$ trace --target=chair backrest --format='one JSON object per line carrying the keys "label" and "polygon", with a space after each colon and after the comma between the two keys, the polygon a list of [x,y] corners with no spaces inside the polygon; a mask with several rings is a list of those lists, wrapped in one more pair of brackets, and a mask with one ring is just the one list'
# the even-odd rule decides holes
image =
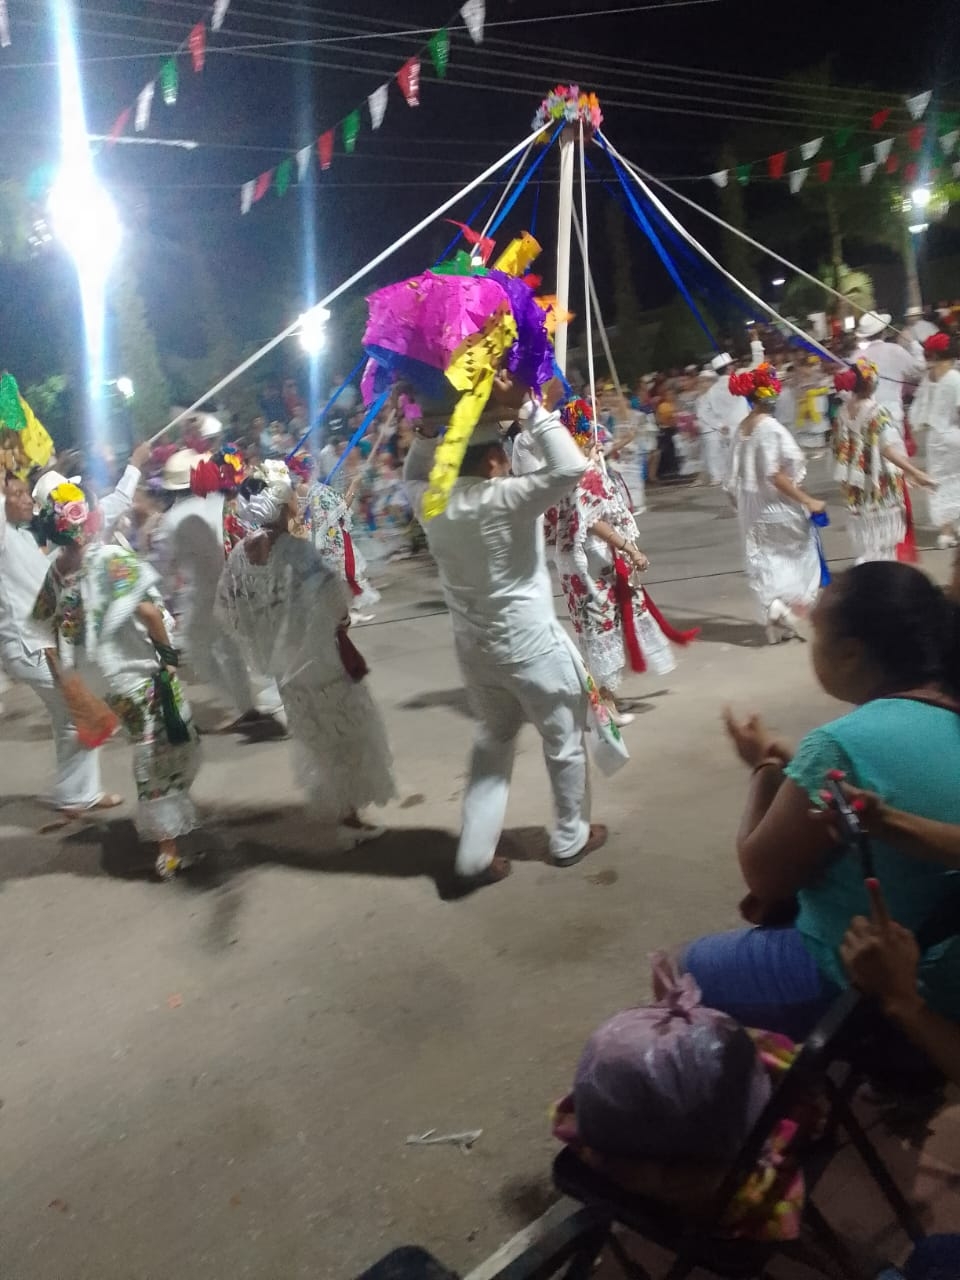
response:
{"label": "chair backrest", "polygon": [[844,1042],[863,1013],[865,1002],[860,993],[851,988],[841,994],[806,1039],[735,1157],[716,1194],[708,1219],[712,1222],[720,1222],[739,1189],[755,1170],[766,1145],[782,1120],[788,1118],[801,1103],[818,1093],[831,1063],[839,1056]]}

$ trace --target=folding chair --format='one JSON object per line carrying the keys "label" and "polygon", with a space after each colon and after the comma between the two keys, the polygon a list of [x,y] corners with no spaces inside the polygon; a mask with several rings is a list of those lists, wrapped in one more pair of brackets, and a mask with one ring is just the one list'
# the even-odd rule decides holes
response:
{"label": "folding chair", "polygon": [[[825,1097],[829,1108],[827,1135],[844,1130],[906,1233],[914,1242],[924,1237],[921,1225],[852,1111],[846,1093],[829,1077],[829,1068],[841,1053],[864,1014],[864,1002],[856,991],[844,992],[809,1036],[732,1163],[709,1207],[696,1218],[649,1199],[634,1196],[584,1164],[571,1148],[565,1149],[554,1162],[554,1182],[560,1191],[592,1210],[604,1238],[597,1248],[594,1239],[583,1241],[583,1252],[593,1249],[591,1260],[575,1256],[576,1274],[581,1275],[607,1245],[631,1280],[653,1280],[648,1271],[628,1255],[613,1229],[619,1224],[675,1255],[663,1280],[684,1280],[698,1266],[725,1280],[762,1277],[768,1264],[777,1256],[791,1256],[811,1266],[819,1266],[805,1238],[792,1242],[760,1242],[724,1237],[722,1225],[737,1192],[756,1167],[765,1146],[779,1123],[812,1097]],[[798,1153],[808,1188],[803,1218],[807,1232],[846,1279],[869,1280],[813,1202],[813,1190],[837,1149],[827,1136]]]}

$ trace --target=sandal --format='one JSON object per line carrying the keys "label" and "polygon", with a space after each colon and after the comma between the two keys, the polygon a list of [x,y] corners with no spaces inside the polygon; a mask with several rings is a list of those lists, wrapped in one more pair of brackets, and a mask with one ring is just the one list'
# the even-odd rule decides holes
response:
{"label": "sandal", "polygon": [[469,876],[455,875],[451,891],[444,896],[449,900],[458,900],[468,897],[478,890],[499,883],[509,877],[512,872],[512,863],[505,857],[498,854],[493,859],[488,867],[475,875]]}
{"label": "sandal", "polygon": [[108,810],[122,806],[124,802],[123,796],[104,792],[95,802],[83,808],[79,809],[68,807],[58,807],[58,812],[70,819],[81,819],[87,815],[95,812]]}
{"label": "sandal", "polygon": [[601,848],[606,844],[608,837],[608,828],[602,824],[593,824],[590,828],[590,832],[586,842],[579,852],[569,857],[562,857],[552,856],[550,860],[553,866],[560,868],[566,868],[576,865],[584,860],[587,856]]}

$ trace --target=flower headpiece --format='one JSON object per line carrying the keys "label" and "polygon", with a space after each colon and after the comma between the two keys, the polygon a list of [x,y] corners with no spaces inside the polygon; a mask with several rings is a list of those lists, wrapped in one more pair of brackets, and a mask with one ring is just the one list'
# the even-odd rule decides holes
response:
{"label": "flower headpiece", "polygon": [[599,130],[604,120],[597,95],[582,93],[578,85],[559,85],[549,92],[541,104],[533,120],[533,128],[546,128],[563,120],[572,125],[582,120],[586,130],[591,132]]}
{"label": "flower headpiece", "polygon": [[64,482],[52,490],[40,513],[39,522],[47,541],[60,547],[87,541],[99,531],[100,523],[98,513],[91,511],[83,490],[71,482]]}
{"label": "flower headpiece", "polygon": [[762,401],[772,401],[778,397],[782,389],[782,385],[774,367],[768,362],[764,362],[756,367],[741,373],[735,373],[730,376],[728,385],[731,395]]}
{"label": "flower headpiece", "polygon": [[561,421],[581,449],[587,449],[593,441],[593,414],[591,404],[582,398],[575,398],[564,403],[560,408]]}
{"label": "flower headpiece", "polygon": [[228,443],[207,459],[201,459],[191,471],[191,490],[195,495],[204,497],[212,493],[234,494],[244,479],[244,461],[236,444]]}
{"label": "flower headpiece", "polygon": [[932,354],[944,354],[948,352],[950,345],[950,336],[945,332],[940,332],[932,335],[926,339],[923,345],[925,353]]}
{"label": "flower headpiece", "polygon": [[864,357],[859,357],[847,368],[840,371],[835,375],[834,384],[837,392],[855,392],[859,383],[874,382],[878,379],[878,369],[876,364]]}

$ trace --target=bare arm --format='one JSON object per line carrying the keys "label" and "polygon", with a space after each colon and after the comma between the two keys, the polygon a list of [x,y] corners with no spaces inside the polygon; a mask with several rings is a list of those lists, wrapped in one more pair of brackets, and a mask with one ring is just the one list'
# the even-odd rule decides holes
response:
{"label": "bare arm", "polygon": [[814,498],[793,481],[785,472],[781,471],[771,477],[771,483],[781,494],[806,509],[812,514],[821,513],[825,508],[825,503]]}
{"label": "bare arm", "polygon": [[620,552],[629,560],[642,570],[649,567],[648,559],[637,546],[618,533],[610,524],[601,520],[590,527],[589,533],[605,541],[613,551]]}
{"label": "bare arm", "polygon": [[144,625],[150,639],[158,649],[172,649],[167,632],[162,613],[159,607],[151,601],[142,601],[136,610],[136,616]]}
{"label": "bare arm", "polygon": [[936,488],[936,483],[929,475],[914,465],[907,455],[893,446],[886,446],[881,449],[882,457],[893,464],[918,486],[926,488]]}

